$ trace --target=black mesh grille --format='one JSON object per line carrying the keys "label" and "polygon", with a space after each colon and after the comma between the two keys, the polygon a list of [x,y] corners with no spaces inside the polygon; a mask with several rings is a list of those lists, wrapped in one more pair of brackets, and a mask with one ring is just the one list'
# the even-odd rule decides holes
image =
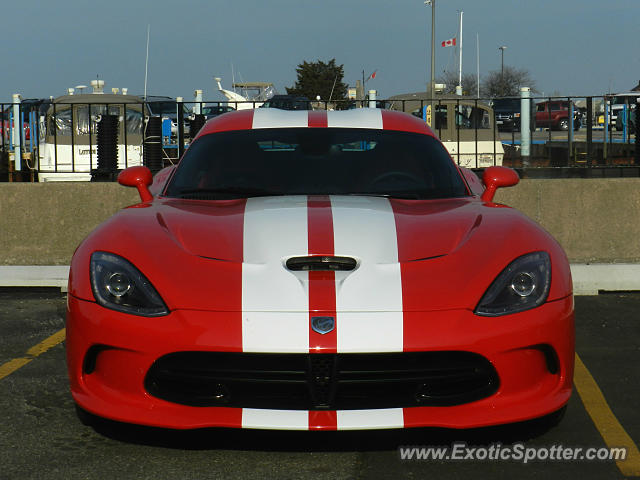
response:
{"label": "black mesh grille", "polygon": [[499,381],[495,369],[483,356],[468,352],[424,352],[361,354],[266,354],[215,352],[181,352],[167,355],[156,361],[147,374],[144,386],[150,394],[171,402],[194,406],[222,406],[256,408],[314,410],[364,409],[419,406],[446,406],[463,404],[484,398],[498,391]]}

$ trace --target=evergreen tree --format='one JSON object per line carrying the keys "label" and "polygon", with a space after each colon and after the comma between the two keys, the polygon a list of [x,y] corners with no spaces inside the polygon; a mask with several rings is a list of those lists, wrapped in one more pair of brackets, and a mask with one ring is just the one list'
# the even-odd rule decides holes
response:
{"label": "evergreen tree", "polygon": [[297,78],[294,87],[286,87],[287,94],[305,96],[314,102],[319,94],[322,101],[330,101],[347,99],[348,85],[343,82],[344,70],[342,65],[336,65],[335,58],[326,63],[320,60],[316,62],[309,62],[305,61],[296,68]]}

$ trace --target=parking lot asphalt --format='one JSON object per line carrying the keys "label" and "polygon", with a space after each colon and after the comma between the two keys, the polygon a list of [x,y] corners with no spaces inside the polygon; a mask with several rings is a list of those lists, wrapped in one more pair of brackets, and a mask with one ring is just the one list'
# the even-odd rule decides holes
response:
{"label": "parking lot asphalt", "polygon": [[545,432],[535,422],[498,428],[463,431],[437,429],[361,432],[312,432],[234,431],[215,429],[182,432],[101,422],[92,427],[83,426],[77,419],[68,387],[63,338],[65,297],[56,290],[30,289],[0,289],[0,480],[45,479],[166,479],[260,478],[279,479],[317,478],[338,479],[445,478],[449,479],[484,478],[554,479],[558,478],[613,479],[640,476],[640,465],[610,461],[534,461],[526,464],[512,460],[401,460],[399,450],[403,446],[450,446],[457,441],[485,449],[499,442],[503,449],[523,443],[524,448],[561,446],[565,447],[602,448],[609,441],[620,441],[620,429],[626,434],[632,448],[640,444],[640,385],[640,293],[622,293],[576,298],[576,350],[586,370],[574,378],[580,392],[574,391],[564,418],[558,426]]}

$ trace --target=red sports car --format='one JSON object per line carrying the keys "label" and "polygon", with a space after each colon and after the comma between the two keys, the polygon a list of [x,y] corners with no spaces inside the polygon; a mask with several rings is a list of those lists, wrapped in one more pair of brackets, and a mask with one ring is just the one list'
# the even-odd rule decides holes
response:
{"label": "red sports car", "polygon": [[485,169],[482,184],[473,172],[457,167],[441,143],[423,121],[403,113],[374,109],[323,112],[258,109],[228,113],[208,121],[177,165],[152,177],[145,167],[131,167],[120,174],[119,183],[138,188],[142,202],[118,212],[82,241],[73,258],[69,277],[67,352],[71,391],[80,413],[133,423],[172,428],[222,427],[311,430],[379,429],[427,426],[462,428],[494,425],[546,416],[562,410],[571,395],[574,352],[574,314],[570,270],[564,251],[548,233],[518,211],[492,202],[496,188],[515,185],[519,176],[503,166]]}

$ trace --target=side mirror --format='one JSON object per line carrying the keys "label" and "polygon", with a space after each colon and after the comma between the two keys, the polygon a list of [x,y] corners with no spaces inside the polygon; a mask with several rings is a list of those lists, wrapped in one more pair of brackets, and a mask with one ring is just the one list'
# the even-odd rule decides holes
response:
{"label": "side mirror", "polygon": [[118,176],[118,183],[124,186],[136,187],[139,193],[142,202],[149,202],[153,200],[153,196],[150,191],[149,188],[153,181],[153,177],[151,172],[147,167],[141,166],[133,166],[135,167],[130,167],[122,171]]}
{"label": "side mirror", "polygon": [[481,196],[481,200],[485,202],[491,202],[498,188],[514,186],[519,182],[519,177],[516,171],[507,167],[497,166],[493,166],[486,169],[483,174],[483,181],[486,187]]}

